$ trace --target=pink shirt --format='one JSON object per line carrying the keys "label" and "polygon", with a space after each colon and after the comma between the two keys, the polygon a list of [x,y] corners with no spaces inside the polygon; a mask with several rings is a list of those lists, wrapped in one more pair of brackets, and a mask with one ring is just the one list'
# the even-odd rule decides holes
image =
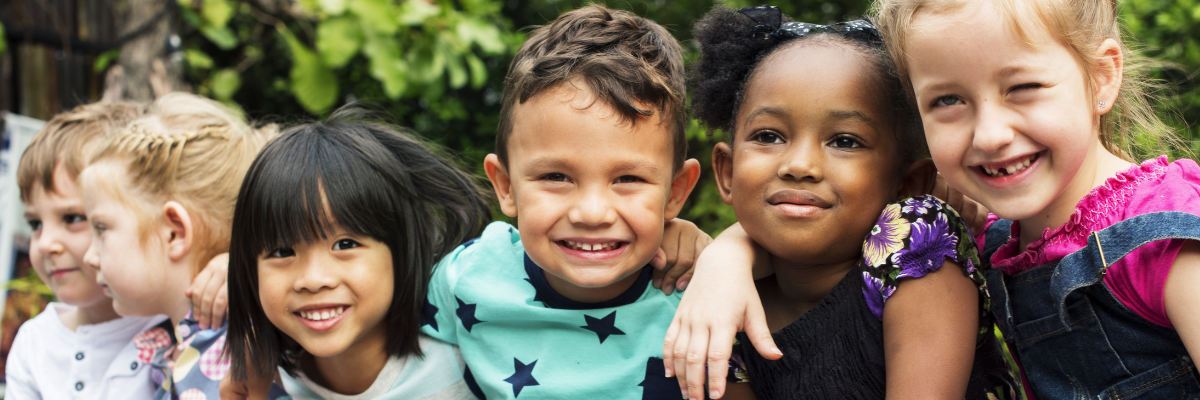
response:
{"label": "pink shirt", "polygon": [[[1171,164],[1165,155],[1155,159],[1151,159],[1107,179],[1104,184],[1095,188],[1078,203],[1068,222],[1058,228],[1047,228],[1039,239],[1031,242],[1024,252],[1018,253],[1020,222],[1013,222],[1010,240],[999,248],[992,258],[992,266],[1010,275],[1056,261],[1086,246],[1089,234],[1138,215],[1162,211],[1181,211],[1200,215],[1200,168],[1193,160],[1181,159]],[[1121,303],[1150,322],[1169,328],[1174,328],[1166,315],[1163,298],[1165,283],[1172,264],[1183,244],[1183,240],[1164,240],[1143,245],[1110,267],[1103,281]],[[989,215],[989,225],[997,219],[994,215]]]}

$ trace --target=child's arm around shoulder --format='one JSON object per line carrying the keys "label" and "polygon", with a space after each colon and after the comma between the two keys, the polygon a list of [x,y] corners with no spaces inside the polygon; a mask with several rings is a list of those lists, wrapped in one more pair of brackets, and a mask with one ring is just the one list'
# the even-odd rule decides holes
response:
{"label": "child's arm around shoulder", "polygon": [[1200,359],[1200,311],[1195,305],[1200,304],[1200,241],[1192,240],[1186,240],[1173,262],[1163,290],[1163,296],[1164,306],[1167,316],[1179,335],[1193,360]]}

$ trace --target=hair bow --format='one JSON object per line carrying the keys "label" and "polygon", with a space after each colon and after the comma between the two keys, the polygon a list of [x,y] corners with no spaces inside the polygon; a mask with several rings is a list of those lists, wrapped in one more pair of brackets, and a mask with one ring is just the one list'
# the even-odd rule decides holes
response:
{"label": "hair bow", "polygon": [[801,22],[782,22],[782,13],[777,6],[762,6],[741,8],[738,12],[746,16],[758,24],[752,29],[752,34],[766,33],[778,39],[802,38],[811,33],[829,32],[834,33],[839,33],[853,39],[863,40],[875,44],[882,43],[882,38],[877,28],[869,20],[861,19],[824,25]]}

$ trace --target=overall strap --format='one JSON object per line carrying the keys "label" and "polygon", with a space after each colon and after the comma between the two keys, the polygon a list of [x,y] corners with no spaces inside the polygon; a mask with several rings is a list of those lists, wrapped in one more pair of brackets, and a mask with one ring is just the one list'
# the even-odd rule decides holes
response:
{"label": "overall strap", "polygon": [[1154,212],[1133,217],[1115,224],[1102,230],[1092,232],[1088,239],[1087,246],[1063,258],[1051,277],[1050,286],[1051,293],[1057,304],[1059,317],[1067,331],[1071,330],[1067,315],[1065,302],[1068,295],[1077,289],[1099,283],[1103,278],[1108,268],[1141,246],[1158,240],[1176,239],[1200,240],[1200,216],[1182,212]]}
{"label": "overall strap", "polygon": [[1012,221],[1004,219],[1000,219],[995,221],[985,230],[983,251],[981,255],[981,261],[987,265],[991,265],[991,258],[999,248],[1003,244],[1007,243],[1011,236],[1011,227]]}

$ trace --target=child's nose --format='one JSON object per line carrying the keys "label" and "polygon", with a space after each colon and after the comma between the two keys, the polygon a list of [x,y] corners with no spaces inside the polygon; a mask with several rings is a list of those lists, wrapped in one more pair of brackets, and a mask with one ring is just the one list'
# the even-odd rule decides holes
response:
{"label": "child's nose", "polygon": [[1005,116],[1003,111],[992,107],[980,107],[974,128],[972,145],[977,149],[989,153],[998,152],[1013,141],[1015,133],[1013,128]]}
{"label": "child's nose", "polygon": [[804,143],[798,141],[798,143],[793,144],[780,164],[777,174],[781,179],[797,181],[809,180],[810,181],[821,181],[823,178],[823,172],[824,154],[821,150],[821,145]]}
{"label": "child's nose", "polygon": [[43,226],[42,229],[35,242],[36,251],[38,251],[44,255],[58,254],[65,251],[65,247],[60,238],[61,232],[52,227]]}
{"label": "child's nose", "polygon": [[93,242],[88,248],[84,256],[82,261],[89,266],[98,270],[101,268],[98,252],[96,248],[96,244]]}
{"label": "child's nose", "polygon": [[299,291],[317,292],[323,289],[333,288],[337,286],[337,280],[330,270],[331,263],[316,257],[298,257],[297,262],[301,264],[301,273],[297,278],[294,284],[294,290]]}
{"label": "child's nose", "polygon": [[613,223],[616,218],[616,213],[603,190],[597,189],[582,189],[569,211],[568,216],[570,222],[590,226],[599,226]]}

